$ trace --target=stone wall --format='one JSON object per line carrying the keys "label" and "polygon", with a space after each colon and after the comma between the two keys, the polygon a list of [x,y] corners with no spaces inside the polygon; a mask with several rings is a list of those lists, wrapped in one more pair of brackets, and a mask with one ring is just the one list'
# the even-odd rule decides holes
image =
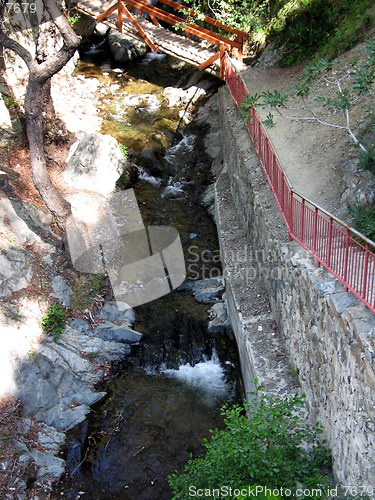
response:
{"label": "stone wall", "polygon": [[[330,274],[316,264],[315,260],[293,241],[289,241],[283,223],[245,129],[240,123],[240,118],[227,91],[224,87],[220,92],[224,168],[229,172],[218,177],[216,190],[219,231],[224,264],[231,260],[231,272],[226,271],[228,297],[236,296],[236,279],[243,282],[242,295],[228,302],[234,330],[248,336],[241,312],[248,302],[255,299],[249,295],[254,280],[263,284],[267,290],[272,314],[281,334],[288,356],[292,374],[299,379],[301,390],[305,393],[309,416],[313,422],[322,422],[334,461],[334,472],[336,480],[343,485],[364,486],[375,486],[375,421],[375,378],[374,374],[375,346],[375,316]],[[233,258],[225,249],[225,231],[221,231],[221,221],[225,214],[222,209],[223,185],[229,177],[232,209],[234,206],[241,223],[239,230],[247,232],[247,254],[239,264],[242,273],[233,273]],[[256,376],[262,365],[256,358],[275,341],[271,335],[263,338],[257,354],[243,356],[243,360],[253,357]],[[254,372],[254,367],[243,366],[243,373]],[[239,341],[239,349],[247,342],[244,338]]]}

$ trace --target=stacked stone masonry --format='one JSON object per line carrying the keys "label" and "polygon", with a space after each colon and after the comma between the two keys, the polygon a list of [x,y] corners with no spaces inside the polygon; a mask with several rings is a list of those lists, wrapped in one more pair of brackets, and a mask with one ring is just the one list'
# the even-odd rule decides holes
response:
{"label": "stacked stone masonry", "polygon": [[[325,436],[332,451],[335,478],[341,485],[366,486],[369,493],[375,485],[375,376],[374,372],[375,350],[375,316],[337,280],[325,270],[304,250],[288,238],[283,222],[245,128],[241,124],[239,115],[227,90],[223,88],[220,92],[221,122],[223,141],[224,168],[228,173],[232,202],[243,225],[241,230],[246,232],[249,245],[248,251],[257,261],[257,274],[262,280],[268,294],[273,317],[283,338],[292,371],[298,377],[302,392],[305,393],[309,416],[313,422],[319,421],[325,427]],[[238,324],[241,320],[241,308],[229,301],[231,321],[235,331],[239,331]],[[242,271],[244,277],[250,279],[254,274],[254,258],[249,259]],[[229,297],[233,296],[233,280],[227,275],[227,292]],[[221,183],[225,182],[225,175],[221,175],[217,181],[216,194],[220,198]],[[217,200],[218,225],[220,235],[220,200]],[[243,366],[243,373],[254,373],[254,367]],[[223,233],[220,237],[223,252]],[[242,358],[250,360],[251,356],[247,355]],[[244,342],[239,339],[239,349]]]}

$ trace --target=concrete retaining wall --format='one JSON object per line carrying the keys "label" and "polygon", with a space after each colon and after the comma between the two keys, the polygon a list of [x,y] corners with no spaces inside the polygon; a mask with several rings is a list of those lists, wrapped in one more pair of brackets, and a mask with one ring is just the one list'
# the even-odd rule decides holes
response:
{"label": "concrete retaining wall", "polygon": [[[273,318],[277,325],[287,352],[292,375],[297,376],[306,400],[311,420],[322,422],[333,456],[335,477],[341,485],[375,486],[375,420],[375,376],[374,372],[375,350],[375,316],[350,293],[330,274],[317,266],[315,260],[294,242],[288,240],[283,223],[245,129],[240,124],[240,118],[225,87],[220,92],[224,166],[227,171],[219,177],[216,188],[217,214],[224,266],[230,265],[226,270],[228,300],[232,324],[238,338],[240,350],[246,348],[248,319],[244,322],[243,311],[248,301],[255,300],[247,292],[255,282],[262,284],[267,291]],[[236,265],[242,272],[232,273],[236,268],[235,257],[228,255],[225,232],[222,228],[222,219],[226,217],[222,202],[225,180],[229,180],[232,207],[241,222],[240,232],[245,232],[248,244],[247,257]],[[270,332],[269,337],[262,335],[260,350],[242,355],[243,371],[246,376],[250,373],[267,377],[265,368],[257,357],[275,342]],[[283,375],[278,380],[272,379],[273,389],[281,384],[283,392],[289,383]],[[236,281],[242,281],[243,285],[239,294]],[[371,488],[363,492],[371,495]]]}

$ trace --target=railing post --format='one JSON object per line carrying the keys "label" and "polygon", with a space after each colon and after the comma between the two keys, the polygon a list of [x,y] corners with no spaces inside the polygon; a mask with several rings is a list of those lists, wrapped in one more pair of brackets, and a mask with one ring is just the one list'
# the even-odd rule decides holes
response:
{"label": "railing post", "polygon": [[121,34],[122,33],[123,21],[123,13],[122,9],[121,0],[118,0],[117,4],[118,18],[118,30]]}
{"label": "railing post", "polygon": [[329,229],[328,236],[327,255],[326,257],[327,261],[327,266],[331,267],[331,256],[332,244],[333,224],[333,219],[331,216],[329,219]]}
{"label": "railing post", "polygon": [[293,189],[290,189],[289,204],[289,226],[290,228],[289,233],[290,235],[294,235],[293,213],[293,193],[294,195]]}
{"label": "railing post", "polygon": [[301,242],[305,241],[304,240],[305,219],[305,200],[306,199],[302,198],[302,205],[301,222]]}
{"label": "railing post", "polygon": [[316,255],[317,252],[317,236],[318,218],[318,207],[315,207],[314,228],[313,226],[313,250]]}
{"label": "railing post", "polygon": [[369,252],[368,243],[366,243],[365,258],[365,260],[363,270],[363,281],[362,294],[362,298],[366,298],[366,293],[368,274],[368,268]]}
{"label": "railing post", "polygon": [[225,79],[225,75],[224,62],[226,48],[223,42],[220,42],[220,79],[223,80]]}
{"label": "railing post", "polygon": [[276,193],[277,193],[279,199],[279,187],[278,170],[276,165],[275,156],[273,152],[272,153],[272,165],[273,169],[274,187]]}
{"label": "railing post", "polygon": [[[343,278],[347,283],[348,273],[348,263],[349,257],[350,237],[350,231],[348,227],[347,229],[345,239],[345,248],[344,263]],[[347,291],[349,290],[347,289],[346,289]]]}

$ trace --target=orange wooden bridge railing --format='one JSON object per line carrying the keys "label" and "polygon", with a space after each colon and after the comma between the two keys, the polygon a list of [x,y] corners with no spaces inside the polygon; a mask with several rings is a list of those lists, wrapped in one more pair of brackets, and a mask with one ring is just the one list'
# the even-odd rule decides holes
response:
{"label": "orange wooden bridge railing", "polygon": [[[239,30],[227,26],[208,16],[204,16],[201,20],[236,36],[233,40],[188,21],[182,17],[172,14],[152,5],[148,4],[145,0],[119,0],[96,18],[99,23],[117,10],[118,24],[117,22],[118,31],[122,33],[123,19],[123,15],[125,15],[153,51],[157,51],[157,47],[130,11],[128,6],[132,9],[137,9],[140,14],[144,12],[148,14],[155,25],[159,25],[159,19],[171,25],[177,25],[189,35],[193,35],[201,39],[203,39],[219,47],[219,51],[198,66],[200,70],[204,70],[217,60],[220,59],[220,78],[224,79],[224,66],[223,62],[224,54],[231,49],[235,49],[237,58],[242,60],[243,46],[244,41],[247,37],[247,34]],[[172,7],[178,11],[182,10],[186,13],[186,7],[171,0],[159,0],[160,2]],[[188,13],[192,19],[197,18],[197,14],[193,10],[189,10]]]}

